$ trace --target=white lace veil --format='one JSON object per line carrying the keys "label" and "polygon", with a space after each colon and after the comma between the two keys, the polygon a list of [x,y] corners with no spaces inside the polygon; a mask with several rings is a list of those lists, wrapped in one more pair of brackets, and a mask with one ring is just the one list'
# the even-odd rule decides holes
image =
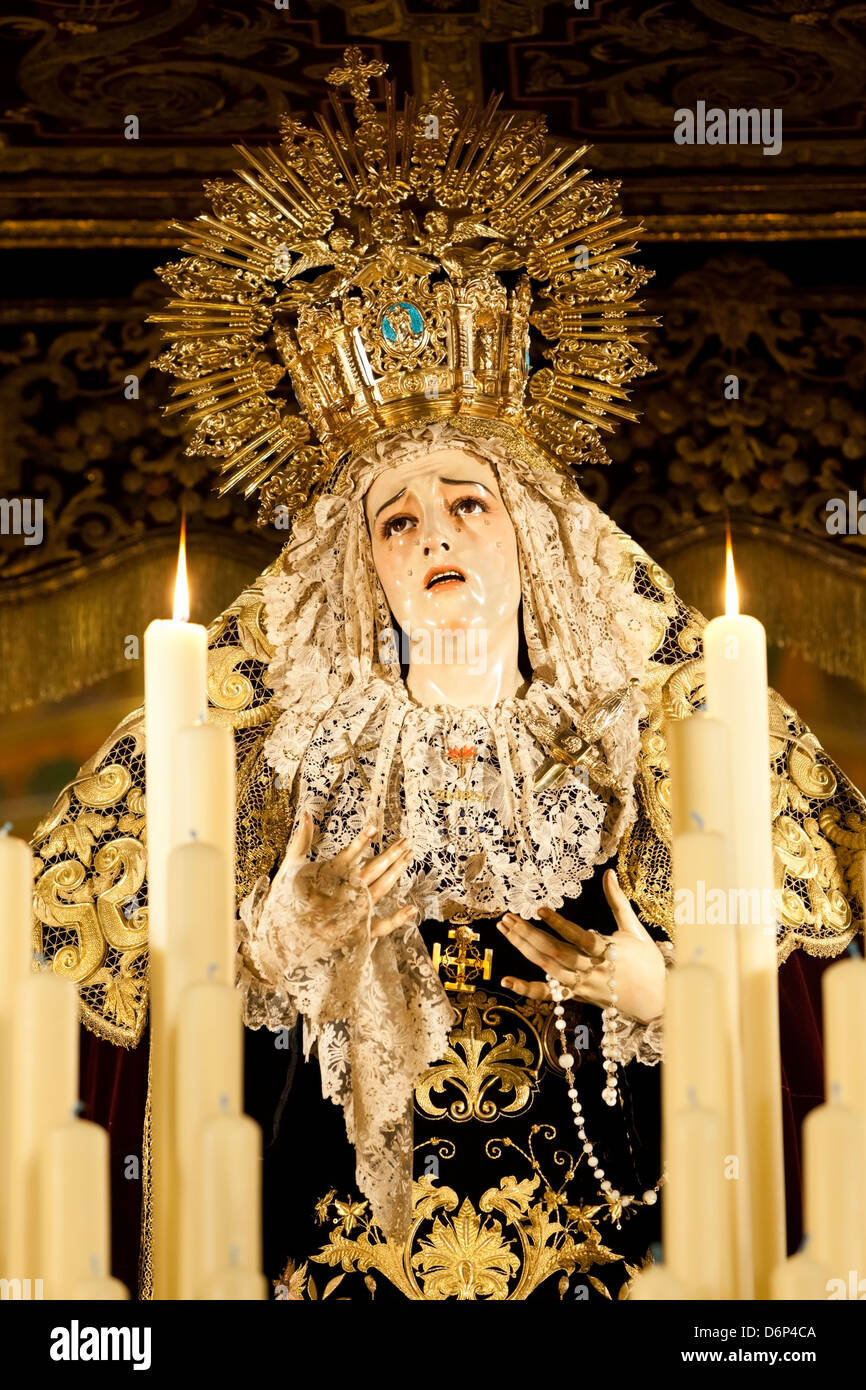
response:
{"label": "white lace veil", "polygon": [[[375,570],[364,508],[364,496],[380,472],[414,457],[457,446],[492,465],[517,535],[521,573],[524,631],[533,674],[562,697],[563,708],[578,713],[643,674],[652,645],[646,603],[636,594],[627,569],[623,537],[612,521],[518,436],[521,458],[502,437],[471,434],[458,424],[436,423],[392,437],[352,464],[340,492],[324,495],[300,522],[278,568],[264,583],[268,636],[277,653],[268,670],[276,698],[286,711],[269,738],[264,752],[285,783],[293,779],[318,722],[347,690],[381,680],[402,685],[398,664],[381,660],[380,639],[394,624]],[[638,747],[639,699],[603,742],[607,762],[619,782],[630,784]]]}
{"label": "white lace veil", "polygon": [[[379,647],[393,620],[374,570],[363,497],[378,474],[407,458],[457,446],[492,464],[518,539],[524,631],[534,679],[525,699],[476,713],[493,746],[482,772],[499,820],[514,830],[506,850],[484,855],[488,880],[465,887],[479,905],[531,913],[535,902],[559,906],[614,851],[634,812],[634,781],[642,700],[638,696],[602,741],[606,764],[624,792],[605,805],[594,793],[571,786],[556,798],[532,794],[532,775],[545,755],[522,720],[521,709],[534,699],[549,718],[574,720],[592,704],[643,675],[655,638],[645,604],[632,587],[625,539],[611,521],[517,435],[477,434],[473,424],[434,423],[388,439],[351,464],[333,489],[297,522],[294,538],[264,584],[267,635],[275,650],[268,677],[283,711],[265,743],[266,759],[292,792],[294,813],[309,810],[317,827],[307,870],[284,862],[272,882],[260,880],[241,908],[244,964],[239,974],[248,1026],[278,1029],[304,1016],[304,1052],[317,1045],[324,1094],[342,1106],[357,1160],[356,1177],[385,1233],[400,1236],[411,1219],[413,1089],[424,1068],[444,1055],[453,1011],[415,923],[370,943],[371,902],[355,883],[344,887],[340,939],[311,907],[303,876],[324,866],[372,816],[385,836],[401,830],[424,849],[426,868],[409,895],[426,918],[439,918],[448,849],[428,795],[442,769],[442,713],[413,705],[391,651]],[[335,736],[355,742],[376,724],[367,768],[342,815],[334,811],[334,788],[343,786]],[[401,797],[388,799],[391,765],[401,758]],[[376,915],[400,904],[384,899]]]}

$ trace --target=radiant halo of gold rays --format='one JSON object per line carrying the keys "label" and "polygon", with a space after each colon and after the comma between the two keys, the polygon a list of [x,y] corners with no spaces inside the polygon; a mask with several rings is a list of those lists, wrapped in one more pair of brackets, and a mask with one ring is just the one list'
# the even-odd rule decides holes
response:
{"label": "radiant halo of gold rays", "polygon": [[246,167],[204,186],[214,211],[172,226],[183,233],[185,257],[158,270],[175,296],[150,320],[163,324],[168,346],[153,364],[177,378],[167,413],[183,412],[194,427],[186,451],[220,461],[219,491],[262,492],[262,520],[280,503],[291,513],[311,500],[347,458],[393,430],[451,416],[514,431],[558,467],[607,461],[600,437],[620,419],[635,419],[626,384],[652,368],[638,348],[653,320],[632,297],[652,274],[628,261],[641,226],[620,216],[617,183],[592,179],[579,162],[587,149],[545,151],[545,124],[540,116],[500,113],[498,98],[459,111],[444,84],[426,103],[405,96],[399,109],[393,83],[386,84],[384,111],[370,101],[370,82],[387,70],[352,47],[327,79],[334,89],[348,88],[353,111],[335,90],[332,119],[317,116],[317,129],[283,117],[280,148],[238,149]]}

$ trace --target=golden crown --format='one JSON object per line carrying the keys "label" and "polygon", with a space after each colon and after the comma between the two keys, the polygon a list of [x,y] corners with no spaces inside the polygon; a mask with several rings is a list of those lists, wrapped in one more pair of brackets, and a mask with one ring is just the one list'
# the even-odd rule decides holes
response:
{"label": "golden crown", "polygon": [[652,368],[636,347],[654,321],[631,298],[652,274],[626,260],[642,227],[619,216],[618,183],[590,179],[577,163],[590,147],[545,153],[546,126],[541,116],[498,113],[499,99],[460,111],[443,85],[422,105],[407,96],[398,110],[393,82],[386,85],[384,113],[369,98],[370,81],[388,70],[351,47],[326,80],[352,94],[354,123],[340,95],[332,94],[334,121],[318,116],[318,131],[284,116],[279,148],[238,149],[249,167],[204,186],[214,212],[173,226],[190,238],[181,248],[191,255],[157,270],[176,295],[151,321],[163,323],[171,346],[152,364],[178,378],[167,413],[183,411],[196,426],[185,452],[222,460],[219,491],[262,489],[260,521],[271,521],[278,505],[293,513],[325,487],[343,462],[391,431],[449,416],[516,431],[559,466],[608,462],[598,431],[613,429],[612,416],[636,420],[624,384]]}

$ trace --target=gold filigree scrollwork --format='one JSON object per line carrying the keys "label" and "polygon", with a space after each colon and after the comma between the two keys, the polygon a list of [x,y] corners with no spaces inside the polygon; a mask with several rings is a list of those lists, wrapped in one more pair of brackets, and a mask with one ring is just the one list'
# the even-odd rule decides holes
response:
{"label": "gold filigree scrollwork", "polygon": [[[451,1030],[448,1047],[441,1060],[426,1069],[415,1085],[415,1104],[421,1113],[438,1118],[447,1115],[457,1123],[477,1119],[490,1122],[500,1115],[515,1115],[526,1108],[537,1085],[543,1057],[541,1037],[532,1023],[509,1005],[501,1004],[479,990],[461,1004],[454,1002],[461,1015],[460,1022]],[[497,1028],[508,1014],[524,1026],[500,1036]],[[457,1092],[450,1104],[438,1106],[432,1097]],[[506,1105],[496,1101],[490,1092],[513,1096]]]}

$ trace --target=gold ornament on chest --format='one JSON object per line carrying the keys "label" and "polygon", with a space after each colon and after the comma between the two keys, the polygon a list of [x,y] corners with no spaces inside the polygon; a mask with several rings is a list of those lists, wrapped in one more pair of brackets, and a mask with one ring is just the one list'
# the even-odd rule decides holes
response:
{"label": "gold ornament on chest", "polygon": [[448,933],[449,940],[456,942],[456,946],[442,948],[441,943],[434,943],[432,960],[435,969],[443,976],[445,989],[450,992],[471,993],[475,991],[477,980],[490,980],[492,967],[492,948],[486,948],[483,958],[475,943],[480,939],[479,934],[472,931],[467,914],[464,922],[458,917],[453,918],[455,925]]}

